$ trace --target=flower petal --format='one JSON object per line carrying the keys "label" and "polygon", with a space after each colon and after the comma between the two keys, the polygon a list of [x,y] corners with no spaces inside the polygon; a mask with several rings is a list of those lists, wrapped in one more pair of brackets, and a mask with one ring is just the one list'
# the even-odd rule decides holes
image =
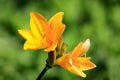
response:
{"label": "flower petal", "polygon": [[56,60],[56,64],[57,64],[71,72],[77,75],[82,77],[86,77],[86,74],[83,73],[81,69],[80,71],[79,67],[78,70],[76,66],[75,68],[75,66],[70,64],[69,60],[71,55],[70,54],[66,54]]}
{"label": "flower petal", "polygon": [[42,39],[38,41],[36,38],[35,36],[34,38],[34,36],[31,32],[30,30],[18,30],[19,34],[25,39],[27,40],[24,45],[24,50],[34,50],[46,47],[46,45],[43,45],[44,41],[43,39],[42,41]]}
{"label": "flower petal", "polygon": [[82,50],[81,51],[82,45],[84,43],[80,42],[77,47],[76,46],[72,53],[71,57],[78,57],[79,55],[83,55]]}
{"label": "flower petal", "polygon": [[49,25],[51,29],[55,29],[53,28],[57,27],[56,24],[61,23],[62,23],[62,19],[63,19],[64,12],[60,12],[56,14],[49,20]]}
{"label": "flower petal", "polygon": [[90,47],[90,39],[88,39],[83,43],[82,47],[83,53],[86,53]]}
{"label": "flower petal", "polygon": [[81,70],[73,65],[70,66],[69,65],[67,69],[71,72],[77,75],[85,78],[86,76],[86,74]]}
{"label": "flower petal", "polygon": [[60,39],[63,32],[65,28],[65,26],[62,22],[63,17],[64,13],[65,12],[60,12],[56,14],[49,20],[49,25],[51,30],[52,42],[55,42],[59,40]]}
{"label": "flower petal", "polygon": [[90,40],[88,39],[83,43],[80,42],[77,47],[76,46],[72,53],[72,57],[74,57],[83,56],[88,50],[90,46]]}
{"label": "flower petal", "polygon": [[54,42],[58,41],[61,37],[63,32],[65,29],[65,25],[61,23],[59,25],[58,23],[54,29],[52,29],[52,35],[51,33],[52,37],[52,41]]}
{"label": "flower petal", "polygon": [[70,54],[66,54],[61,57],[57,59],[55,64],[57,64],[63,67],[63,68],[67,68],[65,67],[70,66],[69,62]]}
{"label": "flower petal", "polygon": [[60,39],[61,41],[61,38],[62,34],[65,29],[65,25],[61,23],[59,23],[55,25],[57,26],[52,29],[51,30],[51,37],[52,45],[45,50],[46,51],[54,50],[56,47],[59,41]]}
{"label": "flower petal", "polygon": [[53,43],[53,44],[46,48],[45,51],[47,51],[47,52],[55,50],[55,49],[57,45],[57,43]]}
{"label": "flower petal", "polygon": [[33,42],[29,41],[26,41],[24,44],[24,50],[35,50],[43,48],[43,45]]}
{"label": "flower petal", "polygon": [[31,12],[30,15],[31,16],[30,23],[31,28],[32,32],[37,39],[39,40],[45,36],[46,34],[44,33],[49,33],[49,29],[46,19],[41,15],[35,12]]}
{"label": "flower petal", "polygon": [[33,38],[35,40],[36,39],[32,34],[30,30],[18,30],[19,33],[24,39],[33,41]]}
{"label": "flower petal", "polygon": [[85,58],[77,57],[73,57],[72,60],[72,64],[78,69],[84,71],[82,70],[87,70],[92,69],[96,67],[96,65],[90,61],[90,58]]}

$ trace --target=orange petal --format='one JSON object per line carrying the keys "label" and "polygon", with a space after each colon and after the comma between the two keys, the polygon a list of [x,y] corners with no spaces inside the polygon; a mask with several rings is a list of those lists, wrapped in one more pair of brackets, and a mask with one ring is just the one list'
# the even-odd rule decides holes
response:
{"label": "orange petal", "polygon": [[70,54],[66,54],[61,57],[57,59],[55,64],[57,64],[69,71],[77,75],[82,77],[86,77],[86,73],[85,75],[82,71],[83,70],[77,69],[77,67],[75,67],[75,66],[70,64],[69,60],[71,55]]}
{"label": "orange petal", "polygon": [[63,67],[63,68],[67,68],[65,67],[70,66],[69,62],[70,56],[70,54],[66,54],[61,57],[57,59],[55,64],[57,64]]}
{"label": "orange petal", "polygon": [[63,19],[64,12],[60,12],[56,14],[49,20],[49,25],[52,30],[54,28],[57,27],[56,24],[61,23],[62,23],[62,19]]}
{"label": "orange petal", "polygon": [[62,12],[60,12],[56,14],[50,19],[49,24],[51,31],[52,42],[55,42],[59,40],[60,39],[65,28],[65,26],[62,22],[63,17],[64,13]]}
{"label": "orange petal", "polygon": [[82,48],[82,42],[80,42],[77,47],[76,46],[72,53],[71,57],[78,57],[79,55],[83,55],[81,48]]}
{"label": "orange petal", "polygon": [[46,48],[45,51],[47,51],[47,52],[55,50],[55,49],[57,45],[57,43],[53,43],[53,44]]}
{"label": "orange petal", "polygon": [[83,56],[88,50],[90,46],[90,40],[88,39],[83,43],[80,42],[77,47],[76,46],[72,53],[72,57],[74,57]]}
{"label": "orange petal", "polygon": [[77,68],[80,70],[87,70],[92,69],[96,67],[96,65],[90,61],[90,58],[83,58],[77,57],[73,57],[72,60],[72,64]]}
{"label": "orange petal", "polygon": [[58,23],[54,29],[52,29],[52,34],[51,32],[52,38],[53,43],[54,42],[58,41],[61,37],[63,32],[65,29],[65,25],[61,23],[59,25]]}
{"label": "orange petal", "polygon": [[61,23],[62,24],[58,24],[56,28],[55,26],[55,28],[51,30],[51,37],[52,35],[51,39],[52,43],[51,41],[51,46],[50,46],[46,49],[44,50],[47,51],[54,50],[56,47],[59,41],[61,41],[61,37],[64,30],[65,29],[65,25]]}
{"label": "orange petal", "polygon": [[86,76],[86,74],[81,70],[73,65],[69,66],[67,66],[67,70],[68,70],[73,73],[77,75],[85,78]]}
{"label": "orange petal", "polygon": [[[30,23],[31,28],[32,32],[37,39],[39,40],[45,36],[45,31],[47,32],[46,30],[49,30],[47,29],[48,27],[47,22],[45,18],[41,15],[37,13],[33,12],[31,12],[30,15],[31,16]],[[45,28],[45,30],[44,30],[43,28]],[[47,28],[46,29],[46,27],[47,27]]]}

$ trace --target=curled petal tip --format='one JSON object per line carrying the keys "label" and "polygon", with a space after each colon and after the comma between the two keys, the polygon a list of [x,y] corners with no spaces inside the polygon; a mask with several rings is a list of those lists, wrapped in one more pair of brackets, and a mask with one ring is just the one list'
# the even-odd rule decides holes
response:
{"label": "curled petal tip", "polygon": [[85,74],[81,76],[84,78],[86,78],[86,74]]}
{"label": "curled petal tip", "polygon": [[90,39],[88,39],[83,43],[82,48],[84,53],[86,53],[88,50],[90,46]]}
{"label": "curled petal tip", "polygon": [[87,46],[90,46],[90,39],[87,39],[84,44]]}
{"label": "curled petal tip", "polygon": [[94,63],[94,68],[96,68],[97,67]]}

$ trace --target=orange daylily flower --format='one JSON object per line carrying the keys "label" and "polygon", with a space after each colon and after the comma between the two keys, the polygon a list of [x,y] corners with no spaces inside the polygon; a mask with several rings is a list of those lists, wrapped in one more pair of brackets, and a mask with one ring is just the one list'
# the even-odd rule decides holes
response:
{"label": "orange daylily flower", "polygon": [[82,43],[79,43],[77,47],[71,52],[67,54],[65,54],[61,57],[57,59],[55,64],[57,64],[64,68],[77,75],[82,77],[86,77],[86,75],[83,71],[91,69],[96,67],[96,65],[90,61],[90,57],[86,57],[84,56],[88,50],[90,46],[90,41],[88,38],[84,43],[80,42]]}
{"label": "orange daylily flower", "polygon": [[42,15],[35,12],[31,12],[30,15],[31,19],[30,20],[30,24],[31,30],[18,30],[19,34],[25,39],[26,39],[26,42],[24,44],[24,50],[32,50],[41,49],[45,49],[45,51],[50,51],[54,50],[57,44],[61,38],[61,36],[65,28],[65,26],[62,22],[63,17],[64,13],[62,12],[60,12],[56,14],[47,22],[47,21]]}

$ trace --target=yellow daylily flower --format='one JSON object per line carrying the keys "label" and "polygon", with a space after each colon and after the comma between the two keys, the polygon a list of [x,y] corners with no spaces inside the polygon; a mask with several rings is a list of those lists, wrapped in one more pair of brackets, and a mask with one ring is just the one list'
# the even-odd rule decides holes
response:
{"label": "yellow daylily flower", "polygon": [[35,12],[31,12],[30,15],[31,19],[30,17],[30,24],[31,30],[18,30],[19,34],[25,39],[26,39],[26,42],[24,44],[24,50],[34,50],[41,49],[45,49],[45,51],[53,51],[55,48],[57,44],[61,38],[63,32],[65,28],[65,26],[62,22],[63,17],[64,13],[62,12],[60,12],[56,14],[47,22],[47,21],[42,15]]}
{"label": "yellow daylily flower", "polygon": [[96,67],[96,65],[90,61],[90,57],[86,57],[84,56],[88,50],[90,46],[90,41],[88,38],[84,43],[80,42],[82,43],[79,43],[77,47],[71,52],[67,54],[65,54],[61,57],[56,60],[55,64],[59,65],[64,68],[77,75],[82,77],[86,77],[86,75],[83,71],[91,69]]}

